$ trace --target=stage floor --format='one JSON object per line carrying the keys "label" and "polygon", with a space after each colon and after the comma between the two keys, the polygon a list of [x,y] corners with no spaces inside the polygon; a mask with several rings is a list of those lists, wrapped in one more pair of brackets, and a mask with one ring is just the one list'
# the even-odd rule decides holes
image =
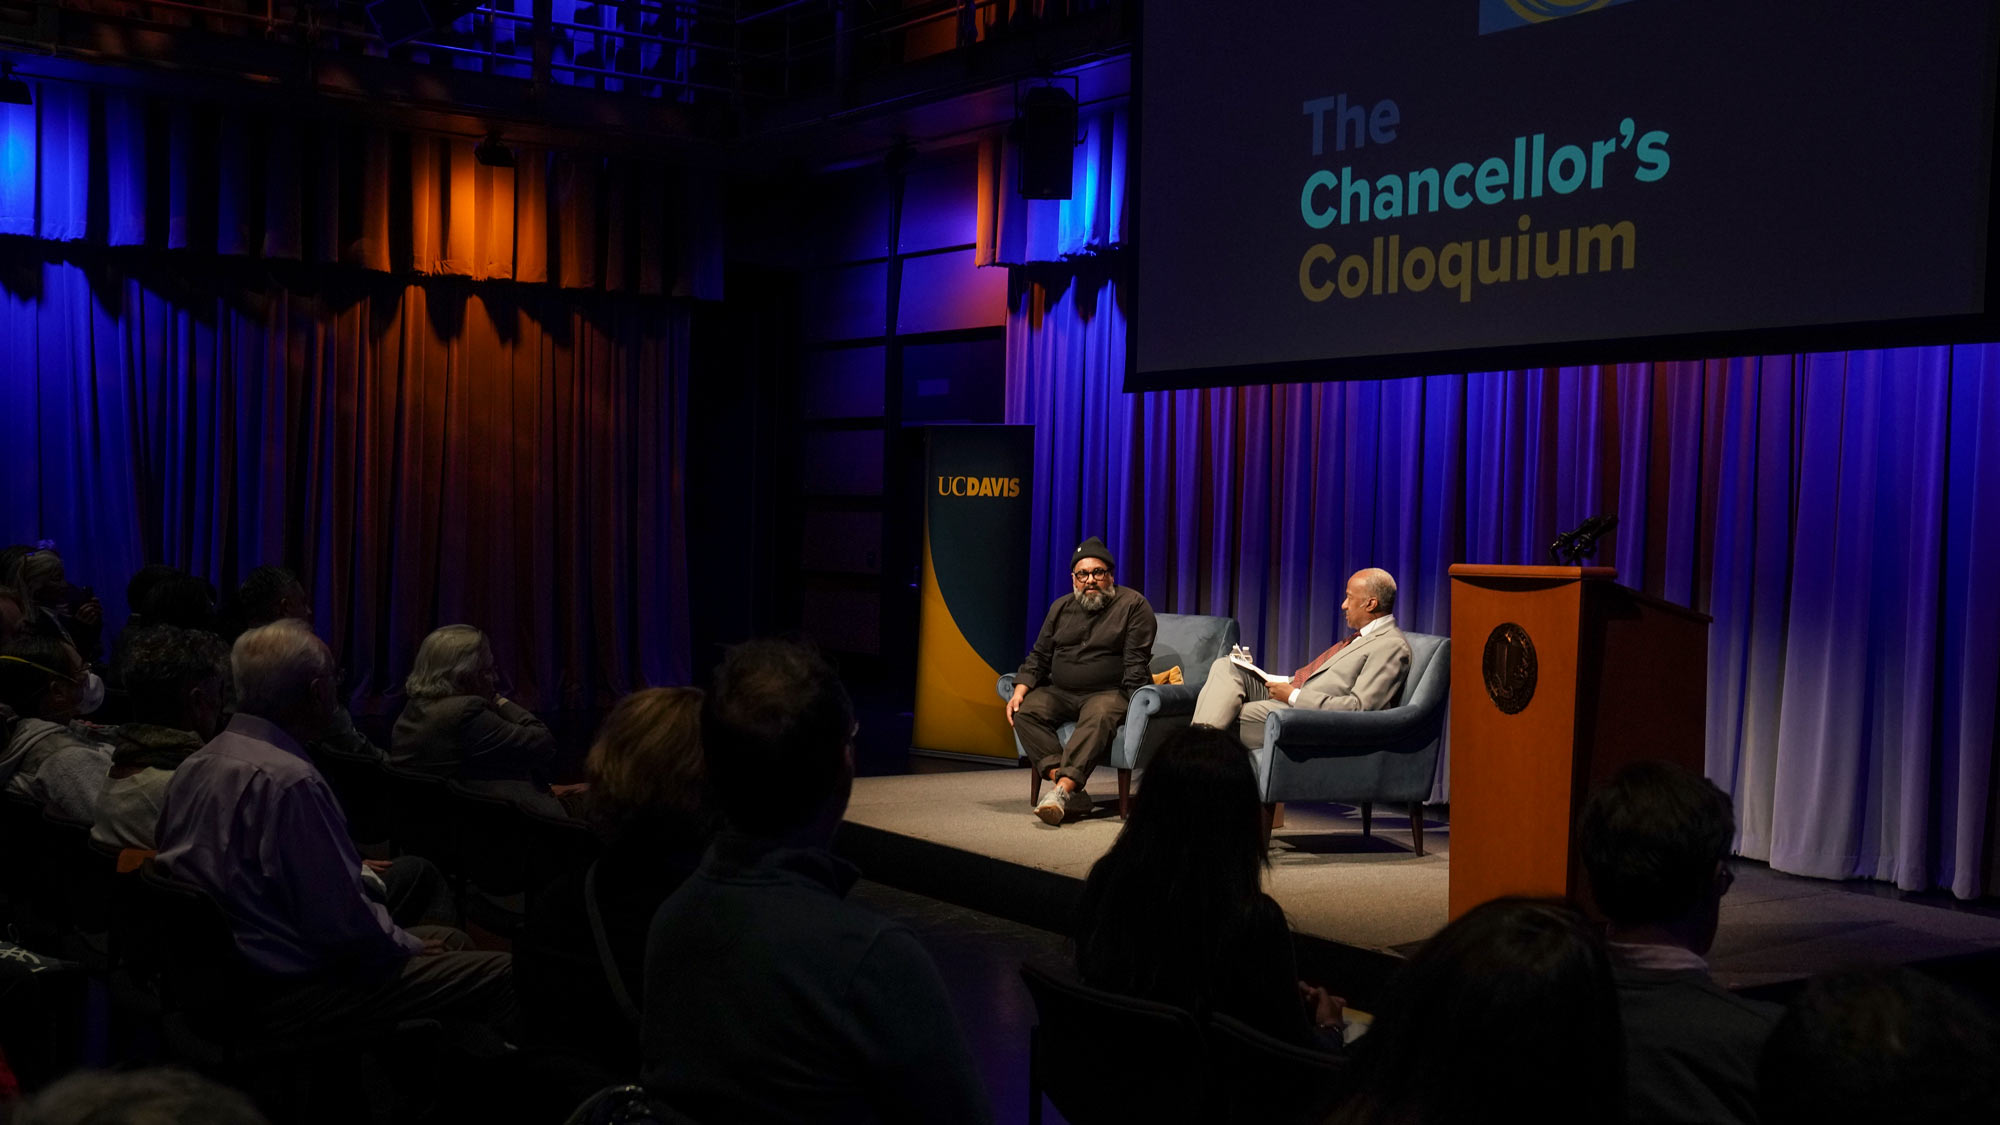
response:
{"label": "stage floor", "polygon": [[[1104,774],[1093,792],[1100,802],[1093,815],[1058,827],[1045,826],[1029,811],[1027,773],[1021,769],[977,768],[964,771],[857,779],[839,846],[874,880],[1054,931],[1064,933],[1083,879],[1118,833],[1114,775]],[[1407,818],[1376,809],[1373,837],[1362,837],[1358,812],[1341,805],[1287,805],[1287,823],[1274,831],[1269,891],[1284,908],[1296,931],[1314,940],[1327,970],[1377,977],[1446,923],[1450,836],[1447,825],[1426,821],[1426,856],[1412,854]],[[1906,901],[1833,882],[1789,876],[1745,860],[1723,905],[1720,933],[1710,959],[1716,978],[1731,988],[1769,985],[1854,965],[1917,962],[2000,950],[2000,919],[1983,912]]]}

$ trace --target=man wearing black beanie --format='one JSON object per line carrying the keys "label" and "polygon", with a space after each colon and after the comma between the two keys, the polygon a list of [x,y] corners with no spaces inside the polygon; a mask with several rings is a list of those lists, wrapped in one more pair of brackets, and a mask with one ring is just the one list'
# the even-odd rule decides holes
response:
{"label": "man wearing black beanie", "polygon": [[[1074,591],[1053,603],[1031,652],[1017,673],[1013,695],[1006,705],[1007,716],[1037,775],[1055,781],[1036,806],[1035,814],[1052,827],[1092,806],[1083,786],[1094,766],[1108,755],[1112,737],[1124,720],[1131,692],[1147,683],[1157,621],[1151,608],[1139,591],[1115,585],[1113,557],[1100,538],[1091,537],[1074,550],[1070,566]],[[1071,721],[1077,725],[1065,747],[1059,736],[1060,728]]]}

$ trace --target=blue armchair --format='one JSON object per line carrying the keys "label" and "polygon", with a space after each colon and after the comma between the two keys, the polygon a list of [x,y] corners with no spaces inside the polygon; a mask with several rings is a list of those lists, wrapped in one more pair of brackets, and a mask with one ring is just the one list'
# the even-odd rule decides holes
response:
{"label": "blue armchair", "polygon": [[[1189,725],[1196,698],[1214,660],[1227,654],[1240,638],[1239,624],[1232,618],[1158,613],[1153,666],[1156,673],[1178,664],[1182,669],[1185,683],[1142,686],[1131,697],[1125,722],[1113,736],[1111,752],[1104,764],[1117,770],[1120,818],[1129,815],[1131,771],[1142,767],[1157,747],[1173,732]],[[1009,673],[998,678],[998,693],[1002,699],[1012,698],[1016,675]],[[1031,803],[1038,801],[1044,778],[1031,768]],[[1065,724],[1058,733],[1065,745],[1074,731],[1074,724]],[[1026,758],[1016,734],[1017,753]]]}
{"label": "blue armchair", "polygon": [[1360,804],[1364,836],[1372,831],[1372,802],[1409,805],[1415,855],[1424,855],[1421,810],[1432,788],[1448,706],[1450,671],[1450,638],[1428,634],[1404,633],[1412,648],[1412,662],[1396,706],[1381,711],[1359,712],[1278,709],[1266,717],[1266,745],[1251,752],[1263,801],[1269,806],[1286,801],[1335,801]]}

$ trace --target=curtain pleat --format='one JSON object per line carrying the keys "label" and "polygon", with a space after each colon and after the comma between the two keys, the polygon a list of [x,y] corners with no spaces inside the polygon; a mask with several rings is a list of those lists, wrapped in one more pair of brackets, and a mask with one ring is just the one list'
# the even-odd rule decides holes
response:
{"label": "curtain pleat", "polygon": [[[37,121],[35,107],[0,103],[0,235],[32,236],[36,234],[35,208],[37,195],[35,169],[37,152],[36,139]],[[47,84],[35,83],[37,93]]]}
{"label": "curtain pleat", "polygon": [[1790,872],[1832,878],[1868,877],[1975,898],[1990,882],[1995,700],[2000,690],[2000,595],[1987,573],[2000,553],[2000,344],[1258,387],[1123,394],[1126,325],[1112,284],[1083,277],[1038,278],[1019,270],[1008,327],[1007,420],[1037,427],[1030,603],[1038,608],[1065,590],[1067,552],[1086,535],[1107,534],[1121,575],[1163,611],[1232,615],[1265,660],[1298,663],[1334,639],[1343,580],[1362,566],[1384,565],[1399,579],[1398,621],[1419,632],[1448,632],[1450,563],[1543,564],[1555,533],[1601,511],[1622,521],[1599,551],[1626,584],[1710,614],[1706,772],[1734,795],[1741,853]]}
{"label": "curtain pleat", "polygon": [[64,83],[39,83],[34,108],[40,117],[38,138],[39,220],[36,233],[43,239],[66,240],[84,238],[88,221],[91,153],[90,100],[87,90]]}

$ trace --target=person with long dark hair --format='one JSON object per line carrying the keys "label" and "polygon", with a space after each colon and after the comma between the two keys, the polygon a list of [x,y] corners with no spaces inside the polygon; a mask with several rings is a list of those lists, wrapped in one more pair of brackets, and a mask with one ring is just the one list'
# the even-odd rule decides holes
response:
{"label": "person with long dark hair", "polygon": [[1317,1030],[1335,1028],[1342,1012],[1340,999],[1298,981],[1292,936],[1281,907],[1261,889],[1268,864],[1261,809],[1249,760],[1230,733],[1195,726],[1176,733],[1161,746],[1142,776],[1140,794],[1120,835],[1088,875],[1075,933],[1077,966],[1081,980],[1093,987],[1179,1006],[1203,1018],[1216,1013],[1229,1015],[1273,1036],[1306,1045],[1325,1045]]}
{"label": "person with long dark hair", "polygon": [[1505,897],[1477,906],[1436,934],[1396,975],[1371,1030],[1355,1044],[1358,1068],[1354,1092],[1329,1119],[1329,1125],[1452,1125],[1524,1116],[1543,1122],[1616,1123],[1624,1120],[1624,1041],[1609,956],[1595,929],[1576,911],[1559,902]]}

